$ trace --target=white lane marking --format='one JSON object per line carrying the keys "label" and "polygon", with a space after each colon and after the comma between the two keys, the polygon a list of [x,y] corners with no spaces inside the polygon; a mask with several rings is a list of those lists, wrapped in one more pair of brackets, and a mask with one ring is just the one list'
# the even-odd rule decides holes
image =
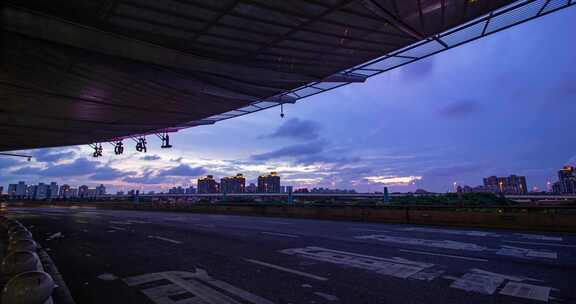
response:
{"label": "white lane marking", "polygon": [[217,227],[213,224],[195,224],[196,226],[206,228],[214,228]]}
{"label": "white lane marking", "polygon": [[524,248],[509,246],[501,246],[501,248],[495,252],[498,255],[510,256],[522,258],[530,258],[534,257],[538,258],[557,259],[558,255],[556,252],[539,250],[535,249]]}
{"label": "white lane marking", "polygon": [[361,228],[349,228],[349,230],[356,231],[373,232],[383,233],[387,233],[390,231],[382,230],[371,229]]}
{"label": "white lane marking", "polygon": [[288,222],[274,221],[265,221],[264,223],[274,224],[281,225],[291,225],[293,224]]}
{"label": "white lane marking", "polygon": [[[241,302],[248,304],[273,304],[272,302],[222,281],[215,279],[210,276],[203,269],[198,269],[194,272],[172,271],[146,274],[132,277],[124,278],[123,281],[130,286],[138,286],[146,283],[146,288],[141,290],[151,301],[157,304],[183,304],[181,303],[196,304],[210,303],[217,304],[237,304]],[[173,297],[178,297],[178,300],[174,300]]]}
{"label": "white lane marking", "polygon": [[317,247],[310,246],[303,248],[294,248],[281,250],[280,252],[286,254],[293,255],[325,262],[373,271],[383,275],[406,279],[426,269],[434,266],[434,264],[413,261],[398,257],[390,258],[385,258],[348,252]]}
{"label": "white lane marking", "polygon": [[328,301],[337,301],[340,299],[337,296],[321,292],[314,292],[314,294],[323,298]]}
{"label": "white lane marking", "polygon": [[563,241],[563,238],[561,237],[556,237],[543,235],[525,234],[518,233],[514,234],[517,235],[522,238],[527,239],[535,240],[550,241]]}
{"label": "white lane marking", "polygon": [[401,244],[421,246],[438,248],[449,249],[461,250],[476,251],[483,251],[488,248],[472,243],[467,243],[448,240],[435,240],[423,239],[404,237],[397,237],[385,235],[367,235],[365,236],[359,236],[355,237],[356,239],[367,240],[374,240],[383,242],[387,242]]}
{"label": "white lane marking", "polygon": [[329,279],[324,277],[296,270],[291,269],[284,267],[272,264],[257,260],[249,259],[245,259],[246,261],[263,266],[275,269],[302,276],[322,281],[326,281]]}
{"label": "white lane marking", "polygon": [[127,230],[126,228],[114,226],[109,226],[110,229],[125,231]]}
{"label": "white lane marking", "polygon": [[265,234],[270,235],[279,236],[293,238],[298,238],[301,236],[290,234],[279,233],[273,232],[261,232],[261,234]]}
{"label": "white lane marking", "polygon": [[122,225],[130,225],[133,224],[127,221],[109,221],[109,224]]}
{"label": "white lane marking", "polygon": [[180,244],[183,242],[175,240],[159,236],[155,236],[149,235],[148,238],[156,239],[161,240],[172,243],[176,244]]}
{"label": "white lane marking", "polygon": [[46,240],[49,241],[53,239],[63,238],[63,234],[60,232],[56,232],[58,233],[54,233],[49,236]]}
{"label": "white lane marking", "polygon": [[454,255],[445,254],[441,254],[428,252],[412,250],[408,250],[402,249],[399,251],[404,252],[412,253],[428,255],[439,256],[454,258],[468,260],[475,261],[486,262],[489,260],[481,258],[466,257]]}
{"label": "white lane marking", "polygon": [[507,280],[519,282],[526,280],[534,280],[529,278],[523,277],[513,276],[491,272],[479,269],[472,269],[461,277],[454,277],[446,276],[443,278],[455,280],[449,287],[467,291],[484,294],[491,295],[497,290],[499,286]]}
{"label": "white lane marking", "polygon": [[557,247],[576,248],[576,245],[559,244],[555,243],[549,243],[533,242],[517,241],[505,240],[502,242],[513,243],[523,244],[534,245],[553,246]]}
{"label": "white lane marking", "polygon": [[147,224],[152,223],[148,221],[136,220],[128,220],[127,223],[132,224],[134,223],[139,224]]}
{"label": "white lane marking", "polygon": [[549,301],[551,288],[550,287],[540,286],[522,283],[514,282],[508,282],[500,292],[500,294],[516,297],[547,302]]}
{"label": "white lane marking", "polygon": [[355,239],[368,240],[374,240],[384,242],[417,246],[447,249],[471,251],[480,252],[488,250],[493,251],[498,255],[511,256],[519,258],[536,258],[557,259],[558,257],[557,253],[552,251],[514,247],[510,246],[502,246],[498,249],[492,249],[472,243],[467,243],[448,240],[439,240],[423,239],[404,237],[397,237],[377,234],[377,235],[356,236]]}
{"label": "white lane marking", "polygon": [[428,228],[412,227],[410,228],[402,228],[396,230],[405,231],[411,231],[431,233],[438,233],[456,235],[460,235],[473,236],[484,237],[488,236],[493,237],[498,237],[501,235],[494,233],[481,231],[469,230],[456,230],[450,229]]}

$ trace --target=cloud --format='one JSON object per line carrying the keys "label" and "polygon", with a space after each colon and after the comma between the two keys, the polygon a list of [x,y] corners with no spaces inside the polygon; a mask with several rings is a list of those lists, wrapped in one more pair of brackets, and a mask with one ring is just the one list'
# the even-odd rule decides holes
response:
{"label": "cloud", "polygon": [[142,157],[141,156],[141,160],[151,161],[156,160],[160,160],[161,158],[160,156],[156,155],[147,155]]}
{"label": "cloud", "polygon": [[29,166],[21,168],[12,172],[13,174],[26,175],[36,175],[52,177],[77,176],[87,175],[93,173],[97,170],[99,163],[95,161],[91,161],[84,158],[79,158],[70,163],[62,164],[58,165],[54,165],[44,169],[36,167]]}
{"label": "cloud", "polygon": [[386,175],[384,176],[373,176],[365,177],[364,179],[371,183],[373,183],[385,185],[397,185],[395,186],[404,185],[408,185],[412,184],[418,180],[420,180],[423,178],[420,176],[400,176]]}
{"label": "cloud", "polygon": [[287,157],[292,158],[302,157],[308,155],[316,154],[321,152],[324,150],[325,144],[323,141],[316,141],[312,142],[287,146],[273,151],[260,154],[252,155],[250,159],[256,160],[263,161],[281,158]]}
{"label": "cloud", "polygon": [[472,164],[468,165],[459,165],[455,166],[445,167],[434,168],[429,170],[424,173],[424,176],[431,177],[431,176],[436,177],[448,177],[464,175],[468,175],[475,172],[482,172],[485,167],[478,164]]}
{"label": "cloud", "polygon": [[421,80],[427,77],[433,73],[435,66],[435,59],[432,57],[428,57],[430,58],[423,59],[413,63],[406,65],[401,68],[401,77],[405,80]]}
{"label": "cloud", "polygon": [[157,175],[160,176],[200,176],[206,173],[208,171],[202,167],[192,167],[188,165],[184,164],[168,169],[159,171]]}
{"label": "cloud", "polygon": [[7,168],[15,166],[23,163],[22,161],[14,158],[4,156],[0,156],[0,168]]}
{"label": "cloud", "polygon": [[71,159],[77,154],[69,148],[47,148],[45,149],[39,149],[31,151],[31,155],[35,161],[42,162],[56,162],[60,160]]}
{"label": "cloud", "polygon": [[99,168],[98,169],[96,173],[90,176],[91,179],[94,180],[102,181],[107,180],[113,180],[130,175],[133,175],[137,173],[134,171],[124,171],[110,167],[106,166]]}
{"label": "cloud", "polygon": [[161,184],[167,181],[166,177],[162,176],[152,175],[152,172],[148,172],[141,176],[129,176],[122,179],[125,182],[137,184]]}
{"label": "cloud", "polygon": [[137,174],[135,171],[125,171],[113,168],[107,165],[102,165],[98,162],[89,160],[85,158],[77,158],[73,162],[50,166],[45,168],[30,166],[26,166],[13,171],[10,173],[17,175],[36,175],[44,177],[61,177],[86,176],[93,180],[103,181],[104,180],[112,180],[129,175]]}
{"label": "cloud", "polygon": [[477,102],[473,101],[465,100],[454,102],[444,107],[438,112],[440,116],[451,118],[456,118],[466,116],[479,111],[480,110],[480,106]]}
{"label": "cloud", "polygon": [[26,166],[13,171],[11,173],[15,175],[35,175],[39,174],[39,172],[43,170],[43,168],[28,166]]}
{"label": "cloud", "polygon": [[319,131],[321,128],[319,124],[313,121],[307,120],[303,120],[296,118],[292,118],[285,122],[272,133],[261,137],[262,138],[286,138],[302,140],[308,140],[315,139],[319,137]]}

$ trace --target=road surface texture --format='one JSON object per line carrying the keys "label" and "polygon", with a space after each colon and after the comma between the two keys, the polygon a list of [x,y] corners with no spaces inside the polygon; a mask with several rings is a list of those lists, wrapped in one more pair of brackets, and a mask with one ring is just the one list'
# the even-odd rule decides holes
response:
{"label": "road surface texture", "polygon": [[74,208],[9,208],[6,212],[29,226],[35,237],[53,258],[78,303],[153,303],[157,304],[290,303],[529,303],[576,303],[576,234],[475,229],[315,220],[164,212],[106,210]]}

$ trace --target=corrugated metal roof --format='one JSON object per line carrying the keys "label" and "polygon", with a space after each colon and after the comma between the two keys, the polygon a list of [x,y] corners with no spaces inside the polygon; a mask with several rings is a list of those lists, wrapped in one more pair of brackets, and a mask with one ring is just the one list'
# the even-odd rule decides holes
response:
{"label": "corrugated metal roof", "polygon": [[0,74],[0,150],[8,150],[101,142],[132,135],[174,130],[211,123],[287,103],[375,75],[550,12],[573,5],[574,1],[545,0],[531,1],[485,0],[303,0],[280,1],[260,0],[163,0],[81,0],[25,1],[11,1],[2,8],[2,58]]}

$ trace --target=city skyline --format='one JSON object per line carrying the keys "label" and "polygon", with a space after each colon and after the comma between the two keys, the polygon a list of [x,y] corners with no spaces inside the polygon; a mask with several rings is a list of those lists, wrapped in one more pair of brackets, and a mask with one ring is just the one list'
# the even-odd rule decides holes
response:
{"label": "city skyline", "polygon": [[[298,187],[281,183],[281,178],[276,170],[263,175],[259,175],[254,181],[247,180],[243,173],[236,173],[235,175],[218,177],[209,174],[197,178],[196,183],[174,185],[168,189],[163,189],[157,193],[177,194],[214,193],[279,193],[309,191],[322,191],[334,193],[359,193],[354,189],[347,189],[316,187]],[[558,180],[551,184],[548,179],[546,188],[529,187],[525,176],[513,174],[509,176],[498,176],[492,175],[484,177],[481,185],[470,185],[453,182],[452,189],[448,188],[446,193],[455,192],[475,193],[486,192],[501,194],[521,195],[531,193],[576,194],[576,170],[573,166],[567,165],[557,171]],[[60,186],[55,182],[39,182],[38,185],[29,184],[25,181],[18,181],[18,183],[8,184],[6,188],[0,184],[0,195],[36,197],[40,192],[40,199],[54,197],[54,193],[58,193],[59,197],[79,197],[83,193],[89,197],[106,193],[106,188],[102,183],[92,189],[84,184],[75,188],[66,183]],[[116,189],[117,194],[138,191],[144,193],[156,193],[156,190],[132,188],[133,189]],[[441,191],[428,191],[422,188],[415,188],[414,193],[444,193]],[[377,194],[382,191],[372,191]],[[44,187],[48,188],[41,191]],[[68,191],[72,194],[67,195]]]}
{"label": "city skyline", "polygon": [[113,191],[125,189],[166,190],[177,184],[189,184],[198,177],[206,175],[224,176],[234,172],[243,172],[250,181],[262,172],[279,171],[285,181],[297,187],[353,188],[363,192],[380,191],[386,185],[393,191],[413,191],[418,188],[444,193],[455,181],[461,184],[478,184],[481,178],[492,175],[505,176],[515,174],[527,176],[530,190],[533,186],[546,190],[546,179],[556,180],[557,169],[576,161],[576,142],[565,133],[575,124],[576,108],[572,102],[576,97],[576,72],[569,67],[576,66],[576,44],[569,30],[576,25],[576,11],[559,11],[555,18],[542,18],[376,77],[361,85],[352,85],[308,98],[294,105],[287,105],[284,110],[286,117],[281,120],[278,108],[176,133],[171,136],[172,149],[160,149],[160,141],[150,136],[148,154],[137,153],[131,143],[126,142],[125,155],[115,156],[112,146],[104,145],[104,158],[92,159],[90,147],[84,146],[22,151],[34,155],[33,162],[10,158],[0,158],[0,183],[7,184],[23,180],[37,183],[52,178],[60,184],[76,180],[78,184],[107,184]]}

